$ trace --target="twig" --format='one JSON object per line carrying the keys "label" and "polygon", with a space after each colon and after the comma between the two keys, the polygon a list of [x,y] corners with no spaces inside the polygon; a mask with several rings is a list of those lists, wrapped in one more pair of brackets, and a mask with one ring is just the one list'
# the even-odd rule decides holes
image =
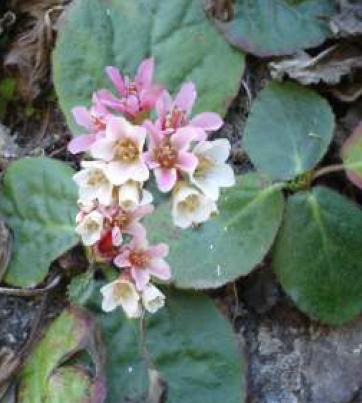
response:
{"label": "twig", "polygon": [[346,169],[346,166],[343,164],[334,164],[320,169],[315,172],[312,179],[313,181],[318,178],[325,175],[332,173],[341,171]]}
{"label": "twig", "polygon": [[0,295],[6,295],[24,297],[31,297],[41,295],[51,290],[57,286],[59,284],[62,277],[61,275],[57,275],[57,276],[50,280],[48,284],[43,288],[33,289],[20,289],[12,288],[0,287]]}

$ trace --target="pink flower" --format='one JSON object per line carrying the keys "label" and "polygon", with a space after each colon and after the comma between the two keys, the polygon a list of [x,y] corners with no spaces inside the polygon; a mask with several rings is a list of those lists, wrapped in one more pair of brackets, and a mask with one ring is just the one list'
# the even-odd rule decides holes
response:
{"label": "pink flower", "polygon": [[151,122],[147,122],[147,126],[149,133],[149,150],[144,154],[145,160],[150,169],[153,169],[158,187],[163,192],[168,192],[174,187],[177,181],[177,175],[179,171],[192,174],[198,163],[197,157],[187,151],[194,136],[194,132],[187,127],[178,129],[174,134],[168,135],[162,132]]}
{"label": "pink flower", "polygon": [[135,235],[131,242],[121,248],[120,253],[114,260],[114,262],[118,267],[130,269],[130,273],[136,284],[136,288],[140,291],[144,290],[149,281],[152,276],[165,281],[171,279],[171,273],[170,268],[166,261],[163,258],[167,256],[169,250],[168,245],[161,243],[150,247],[144,234],[139,233]]}
{"label": "pink flower", "polygon": [[136,234],[140,234],[145,236],[145,231],[144,227],[139,222],[146,216],[152,213],[154,209],[153,205],[148,204],[139,207],[133,210],[125,210],[119,206],[115,206],[108,208],[103,208],[99,205],[98,210],[104,215],[106,222],[106,227],[112,229],[112,237],[113,243],[116,247],[121,244],[122,234],[126,233],[132,235]]}
{"label": "pink flower", "polygon": [[133,81],[126,76],[123,76],[116,67],[110,66],[106,67],[106,73],[112,82],[118,93],[118,97],[114,96],[109,90],[100,90],[97,94],[104,105],[125,115],[127,118],[138,122],[143,120],[154,107],[157,100],[163,91],[162,87],[152,82],[154,67],[154,59],[150,58],[144,60],[140,65]]}
{"label": "pink flower", "polygon": [[195,85],[191,82],[184,83],[173,101],[169,93],[165,89],[156,104],[156,109],[158,116],[156,124],[161,131],[173,131],[181,127],[190,126],[195,132],[195,140],[205,140],[207,136],[207,132],[218,130],[223,124],[223,120],[217,113],[209,112],[204,112],[197,115],[190,120],[189,117],[197,96]]}
{"label": "pink flower", "polygon": [[103,105],[99,101],[95,93],[93,96],[93,105],[88,109],[82,106],[73,107],[72,112],[75,120],[78,125],[85,128],[88,134],[81,135],[74,138],[68,143],[68,150],[73,154],[88,151],[94,142],[103,137],[105,133],[106,124],[108,119],[111,115]]}
{"label": "pink flower", "polygon": [[109,162],[108,165],[108,177],[114,185],[121,185],[125,183],[129,180],[133,180],[137,182],[145,182],[149,177],[149,172],[144,160],[143,151],[146,135],[146,129],[140,126],[131,125],[124,117],[113,117],[108,120],[106,128],[105,136],[93,143],[90,150],[93,157],[99,159]]}

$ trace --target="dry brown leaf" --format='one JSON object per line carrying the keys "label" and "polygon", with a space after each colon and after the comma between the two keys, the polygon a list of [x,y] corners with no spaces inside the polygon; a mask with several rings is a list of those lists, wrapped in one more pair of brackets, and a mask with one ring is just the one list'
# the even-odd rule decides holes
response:
{"label": "dry brown leaf", "polygon": [[340,82],[343,77],[362,67],[362,52],[360,48],[356,46],[345,44],[339,44],[328,48],[314,57],[305,52],[300,52],[292,57],[276,62],[269,63],[272,77],[281,81],[285,75],[286,75],[305,85],[314,84],[321,82],[334,85]]}
{"label": "dry brown leaf", "polygon": [[24,16],[24,25],[21,32],[10,45],[10,49],[5,57],[4,64],[5,68],[16,76],[20,93],[25,100],[32,100],[36,98],[49,80],[50,56],[50,52],[53,45],[56,27],[55,26],[57,20],[62,13],[69,0],[49,0],[45,1],[37,0],[13,0],[11,5],[16,14]]}
{"label": "dry brown leaf", "polygon": [[357,36],[362,34],[362,0],[339,0],[339,13],[334,16],[330,22],[330,27],[333,33],[338,36],[343,37]]}

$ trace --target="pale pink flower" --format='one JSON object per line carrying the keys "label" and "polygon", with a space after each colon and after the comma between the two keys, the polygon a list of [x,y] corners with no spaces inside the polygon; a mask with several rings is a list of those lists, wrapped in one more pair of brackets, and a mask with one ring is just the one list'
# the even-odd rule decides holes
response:
{"label": "pale pink flower", "polygon": [[86,129],[86,134],[80,135],[73,138],[68,145],[68,150],[73,154],[88,151],[94,142],[101,138],[105,135],[105,130],[107,121],[111,115],[103,105],[99,101],[95,93],[92,100],[94,104],[88,109],[82,106],[77,106],[72,109],[72,113],[77,124]]}
{"label": "pale pink flower", "polygon": [[121,268],[126,268],[130,270],[130,273],[136,284],[136,288],[140,291],[144,290],[152,275],[153,276],[161,280],[169,280],[171,277],[170,267],[163,258],[167,256],[169,250],[168,245],[162,243],[152,246],[149,245],[144,233],[140,233],[135,235],[129,244],[121,247],[119,255],[114,260],[115,265]]}
{"label": "pale pink flower", "polygon": [[144,155],[147,164],[149,168],[154,170],[156,180],[159,190],[163,192],[168,192],[174,187],[177,181],[178,172],[184,172],[188,174],[192,174],[196,167],[198,162],[197,158],[188,150],[193,139],[193,131],[190,132],[187,127],[178,129],[176,132],[170,135],[165,134],[150,122],[146,123],[149,133],[149,146],[148,150]]}
{"label": "pale pink flower", "polygon": [[134,285],[127,277],[123,276],[114,281],[102,287],[100,291],[103,297],[102,306],[103,311],[110,312],[114,310],[119,306],[121,306],[126,314],[130,318],[138,318],[142,315],[142,310],[140,300],[141,298]]}
{"label": "pale pink flower", "polygon": [[156,287],[152,284],[150,283],[148,284],[147,284],[142,292],[141,296],[143,305],[147,311],[153,314],[154,313],[164,306],[165,302],[165,295]]}
{"label": "pale pink flower", "polygon": [[169,93],[165,89],[156,104],[156,109],[158,116],[156,124],[160,130],[167,131],[173,131],[181,127],[189,126],[195,133],[195,140],[205,140],[207,136],[207,132],[218,130],[223,124],[223,120],[217,113],[209,112],[204,112],[197,115],[190,119],[190,114],[197,97],[197,94],[195,86],[192,82],[184,83],[173,101]]}
{"label": "pale pink flower", "polygon": [[105,106],[123,114],[129,119],[138,121],[143,120],[154,107],[163,90],[162,86],[152,83],[154,68],[154,59],[150,58],[144,60],[140,65],[133,81],[128,76],[123,76],[116,67],[110,66],[106,67],[106,73],[112,82],[118,93],[118,97],[114,96],[109,90],[101,90],[97,93],[100,100]]}
{"label": "pale pink flower", "polygon": [[112,183],[116,185],[121,185],[125,183],[129,180],[133,180],[139,182],[145,182],[149,177],[149,172],[144,160],[143,153],[143,149],[146,137],[146,130],[144,127],[133,125],[122,117],[113,117],[108,120],[106,128],[105,137],[93,143],[90,150],[93,157],[102,160],[107,161],[108,176]]}

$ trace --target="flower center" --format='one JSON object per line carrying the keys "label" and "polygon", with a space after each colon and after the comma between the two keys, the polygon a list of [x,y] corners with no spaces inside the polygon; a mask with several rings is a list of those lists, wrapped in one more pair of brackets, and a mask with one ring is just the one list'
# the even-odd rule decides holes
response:
{"label": "flower center", "polygon": [[139,157],[139,150],[137,145],[133,140],[129,139],[124,139],[119,141],[118,141],[115,146],[115,158],[123,162],[128,163],[136,162]]}
{"label": "flower center", "polygon": [[143,251],[132,251],[129,256],[129,260],[133,267],[134,266],[140,268],[145,268],[149,261],[149,256]]}
{"label": "flower center", "polygon": [[125,229],[128,225],[130,222],[130,218],[128,214],[126,213],[120,213],[112,220],[113,225],[117,226],[121,229]]}
{"label": "flower center", "polygon": [[187,212],[192,213],[199,207],[200,203],[199,196],[195,194],[191,195],[189,195],[185,200],[179,203],[179,209],[184,212]]}
{"label": "flower center", "polygon": [[91,116],[92,123],[96,131],[101,131],[105,130],[106,126],[106,124],[103,119],[94,115]]}
{"label": "flower center", "polygon": [[92,171],[89,176],[87,180],[87,185],[93,187],[95,187],[103,185],[108,183],[108,181],[102,170],[98,169]]}
{"label": "flower center", "polygon": [[116,283],[114,286],[113,291],[113,295],[117,300],[122,299],[127,299],[131,298],[133,294],[131,289],[127,284],[121,283]]}
{"label": "flower center", "polygon": [[170,112],[166,115],[164,125],[164,129],[168,129],[172,128],[175,129],[184,126],[187,122],[186,113],[180,109],[175,106]]}
{"label": "flower center", "polygon": [[87,221],[86,226],[85,224],[87,232],[94,232],[98,230],[99,228],[99,224],[95,221]]}
{"label": "flower center", "polygon": [[167,139],[163,144],[156,149],[154,155],[154,159],[159,163],[162,168],[173,168],[177,160],[177,151],[171,144]]}
{"label": "flower center", "polygon": [[214,165],[213,161],[210,159],[206,157],[201,155],[197,155],[198,161],[198,165],[195,171],[194,176],[197,177],[201,177],[206,175]]}

